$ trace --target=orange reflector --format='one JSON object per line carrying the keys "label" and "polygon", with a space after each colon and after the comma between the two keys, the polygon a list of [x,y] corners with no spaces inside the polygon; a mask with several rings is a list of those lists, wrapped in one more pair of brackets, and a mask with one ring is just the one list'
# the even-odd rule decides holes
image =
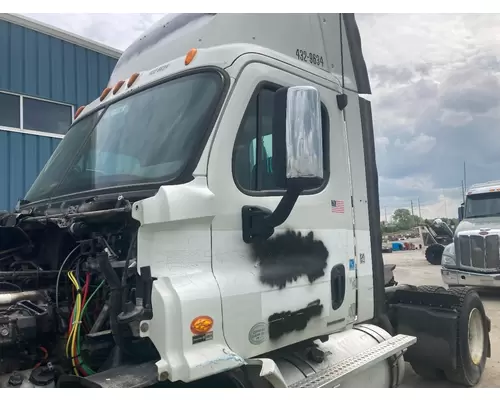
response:
{"label": "orange reflector", "polygon": [[191,332],[194,334],[201,334],[209,332],[212,329],[213,325],[213,320],[211,317],[207,316],[199,316],[193,320],[190,326]]}
{"label": "orange reflector", "polygon": [[187,54],[186,55],[185,60],[185,64],[186,66],[190,64],[196,55],[197,53],[197,49],[193,48],[194,49],[189,50]]}
{"label": "orange reflector", "polygon": [[102,93],[100,97],[100,101],[103,101],[104,100],[111,90],[111,88],[105,88]]}
{"label": "orange reflector", "polygon": [[124,81],[122,80],[118,82],[117,82],[114,88],[113,89],[113,94],[116,94],[122,86],[124,83]]}
{"label": "orange reflector", "polygon": [[135,74],[132,74],[128,81],[127,86],[129,88],[130,88],[139,76],[139,74],[137,73],[133,73]]}
{"label": "orange reflector", "polygon": [[84,106],[80,106],[77,110],[75,114],[74,119],[77,119],[78,117],[84,109],[86,107]]}

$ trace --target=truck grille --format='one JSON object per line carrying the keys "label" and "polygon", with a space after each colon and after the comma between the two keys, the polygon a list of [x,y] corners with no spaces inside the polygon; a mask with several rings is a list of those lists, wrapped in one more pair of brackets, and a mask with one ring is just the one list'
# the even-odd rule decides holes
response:
{"label": "truck grille", "polygon": [[460,258],[460,262],[462,266],[488,270],[500,268],[500,251],[499,244],[500,242],[497,234],[483,236],[479,235],[460,235],[458,241],[458,246]]}

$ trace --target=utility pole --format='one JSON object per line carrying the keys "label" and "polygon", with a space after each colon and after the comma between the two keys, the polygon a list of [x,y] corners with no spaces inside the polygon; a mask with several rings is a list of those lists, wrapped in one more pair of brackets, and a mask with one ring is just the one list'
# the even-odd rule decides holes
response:
{"label": "utility pole", "polygon": [[442,191],[444,201],[445,213],[445,217],[448,218],[447,211],[447,202],[444,192],[444,188]]}
{"label": "utility pole", "polygon": [[420,202],[419,198],[417,198],[418,206],[419,216],[420,220],[422,218],[421,215],[421,209]]}
{"label": "utility pole", "polygon": [[410,200],[411,206],[411,214],[413,217],[414,213],[413,204],[413,200]]}
{"label": "utility pole", "polygon": [[464,167],[463,175],[464,179],[463,180],[464,191],[465,191],[467,187],[466,172],[466,163],[464,160],[464,164],[463,169]]}
{"label": "utility pole", "polygon": [[385,213],[385,219],[386,223],[388,223],[387,214],[387,208],[385,205],[384,209]]}

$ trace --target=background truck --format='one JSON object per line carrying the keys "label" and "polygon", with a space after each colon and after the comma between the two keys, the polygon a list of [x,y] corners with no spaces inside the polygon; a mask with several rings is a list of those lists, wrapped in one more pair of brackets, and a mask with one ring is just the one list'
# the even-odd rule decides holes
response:
{"label": "background truck", "polygon": [[426,247],[425,252],[426,261],[433,265],[441,265],[443,251],[447,245],[453,242],[454,233],[450,226],[439,218],[434,220],[430,224],[420,225],[418,228],[420,237],[423,243],[423,246]]}
{"label": "background truck", "polygon": [[123,53],[99,99],[78,110],[73,125],[17,208],[0,216],[0,352],[0,387],[147,387],[151,386],[270,387],[398,387],[404,375],[404,356],[419,374],[472,386],[478,384],[490,353],[489,322],[480,299],[472,289],[402,286],[385,287],[381,242],[377,174],[370,103],[361,96],[371,92],[355,17],[349,14],[182,14],[165,16]]}
{"label": "background truck", "polygon": [[443,252],[441,273],[444,283],[452,287],[466,286],[473,287],[496,287],[500,285],[500,181],[492,181],[473,185],[467,193],[465,202],[459,209],[459,217],[460,221],[455,231],[453,243],[446,246]]}

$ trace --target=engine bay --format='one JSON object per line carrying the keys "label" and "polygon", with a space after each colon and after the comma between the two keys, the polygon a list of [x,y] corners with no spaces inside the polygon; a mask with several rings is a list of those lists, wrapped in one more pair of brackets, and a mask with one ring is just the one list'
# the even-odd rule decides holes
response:
{"label": "engine bay", "polygon": [[140,322],[152,318],[151,293],[153,280],[148,266],[137,266],[137,250],[136,241],[139,224],[131,216],[131,203],[121,198],[112,206],[104,204],[67,209],[62,213],[37,215],[32,211],[0,214],[0,387],[54,387],[65,381],[71,382],[126,365],[136,365],[157,360],[158,356],[149,338],[140,338]]}

